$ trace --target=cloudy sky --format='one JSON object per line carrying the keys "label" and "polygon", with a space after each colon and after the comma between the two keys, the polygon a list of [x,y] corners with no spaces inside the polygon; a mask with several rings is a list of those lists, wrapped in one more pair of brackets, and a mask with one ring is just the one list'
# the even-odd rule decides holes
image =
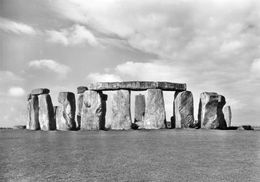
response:
{"label": "cloudy sky", "polygon": [[[56,99],[58,91],[76,91],[77,86],[97,81],[115,81],[142,80],[180,82],[187,83],[188,89],[193,92],[195,104],[195,114],[197,114],[197,107],[200,93],[206,91],[214,91],[225,96],[228,104],[232,107],[234,124],[246,124],[259,125],[260,109],[260,1],[256,0],[146,0],[97,0],[93,1],[83,0],[0,0],[0,126],[10,126],[24,123],[26,103],[26,95],[31,89],[39,87],[46,87],[50,89],[54,104],[57,103]],[[168,119],[171,114],[172,100],[173,93],[166,92],[165,99]]]}

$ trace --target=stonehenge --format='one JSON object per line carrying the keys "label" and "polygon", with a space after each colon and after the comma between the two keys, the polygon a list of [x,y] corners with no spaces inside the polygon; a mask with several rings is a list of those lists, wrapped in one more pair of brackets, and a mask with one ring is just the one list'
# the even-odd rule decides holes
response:
{"label": "stonehenge", "polygon": [[[198,113],[198,120],[194,120],[194,103],[192,91],[186,91],[186,84],[165,82],[144,82],[133,81],[129,82],[100,82],[77,87],[77,100],[73,92],[59,92],[57,101],[60,105],[53,106],[50,94],[50,90],[46,88],[38,88],[31,91],[27,98],[27,123],[26,128],[29,130],[42,130],[46,131],[53,130],[61,130],[65,131],[72,130],[108,130],[151,129],[176,128],[193,128],[216,129],[227,129],[231,124],[231,109],[229,105],[222,109],[226,103],[225,97],[213,92],[201,92]],[[173,114],[170,121],[166,121],[166,114],[163,91],[175,91],[173,103]],[[143,91],[134,97],[134,117],[131,116],[131,91]]]}

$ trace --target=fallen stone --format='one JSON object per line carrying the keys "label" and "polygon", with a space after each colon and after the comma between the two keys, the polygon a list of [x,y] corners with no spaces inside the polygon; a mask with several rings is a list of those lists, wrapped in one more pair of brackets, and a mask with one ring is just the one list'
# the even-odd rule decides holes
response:
{"label": "fallen stone", "polygon": [[144,124],[144,128],[147,129],[158,129],[165,128],[166,116],[164,103],[163,94],[162,90],[158,89],[149,89],[147,90],[146,105],[145,115]]}
{"label": "fallen stone", "polygon": [[80,86],[78,87],[77,88],[77,93],[79,94],[83,94],[87,89],[88,91],[88,88],[84,86]]}
{"label": "fallen stone", "polygon": [[32,95],[38,95],[45,94],[49,94],[50,92],[50,90],[46,88],[36,88],[38,89],[33,89],[31,92]]}
{"label": "fallen stone", "polygon": [[138,91],[150,89],[158,89],[172,91],[185,91],[186,89],[186,84],[179,83],[161,82],[148,82],[132,81],[130,82],[101,82],[89,84],[88,87],[89,90],[103,91],[110,90],[119,90],[123,89],[130,90],[136,90]]}
{"label": "fallen stone", "polygon": [[56,124],[54,118],[54,113],[53,106],[51,98],[49,94],[43,94],[38,96],[39,100],[39,119],[40,129],[46,131],[51,130],[55,130],[56,128]]}
{"label": "fallen stone", "polygon": [[75,101],[75,97],[74,93],[70,92],[60,92],[58,96],[58,101],[61,105],[62,106],[58,106],[56,112],[56,129],[59,130],[75,130],[76,128],[75,116],[76,106]]}
{"label": "fallen stone", "polygon": [[39,118],[39,103],[38,96],[36,95],[32,95],[30,100],[28,101],[27,106],[27,123],[26,128],[30,130],[38,130],[40,129]]}
{"label": "fallen stone", "polygon": [[26,125],[16,125],[11,128],[15,129],[26,129]]}
{"label": "fallen stone", "polygon": [[231,121],[232,117],[231,108],[230,106],[225,106],[224,109],[224,114],[225,120],[227,124],[227,127],[230,127],[231,125]]}
{"label": "fallen stone", "polygon": [[102,126],[104,126],[104,121],[106,109],[106,105],[103,104],[106,102],[102,101],[102,92],[97,92],[88,90],[84,92],[83,103],[82,107],[81,120],[81,130],[97,130],[102,129]]}
{"label": "fallen stone", "polygon": [[254,130],[254,128],[250,125],[243,125],[241,126],[240,126],[236,129],[239,130]]}
{"label": "fallen stone", "polygon": [[198,121],[201,125],[201,128],[212,129],[226,129],[227,127],[226,123],[222,109],[226,102],[225,101],[225,97],[213,92],[205,92],[200,95],[200,100],[198,116]]}
{"label": "fallen stone", "polygon": [[135,97],[135,115],[134,122],[142,122],[144,121],[145,109],[145,96],[141,94],[137,95]]}
{"label": "fallen stone", "polygon": [[193,97],[192,93],[189,91],[185,91],[181,92],[178,92],[178,93],[175,99],[175,107],[174,105],[175,111],[175,121],[176,125],[174,126],[177,128],[187,128],[191,127],[194,122],[194,116]]}
{"label": "fallen stone", "polygon": [[112,111],[110,117],[112,117],[107,119],[111,121],[111,129],[116,130],[127,130],[131,128],[131,122],[130,103],[130,91],[126,90],[117,90],[119,91],[114,91],[112,97]]}

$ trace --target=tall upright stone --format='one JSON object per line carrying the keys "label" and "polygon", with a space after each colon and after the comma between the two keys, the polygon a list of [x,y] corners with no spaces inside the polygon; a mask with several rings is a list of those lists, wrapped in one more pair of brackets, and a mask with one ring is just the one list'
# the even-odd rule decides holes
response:
{"label": "tall upright stone", "polygon": [[43,94],[38,96],[39,100],[39,117],[40,129],[43,130],[47,131],[50,130],[55,130],[56,128],[56,124],[54,118],[54,113],[53,106],[51,98],[49,94]]}
{"label": "tall upright stone", "polygon": [[38,130],[40,129],[39,118],[39,105],[38,96],[36,95],[30,95],[29,93],[30,97],[28,97],[27,110],[27,114],[28,118],[27,119],[27,123],[26,128],[30,130]]}
{"label": "tall upright stone", "polygon": [[147,90],[146,105],[145,115],[144,124],[144,128],[147,129],[156,129],[165,128],[166,116],[164,103],[163,94],[162,90],[158,89],[149,89]]}
{"label": "tall upright stone", "polygon": [[142,94],[138,94],[140,95],[136,95],[135,98],[135,116],[134,121],[137,122],[142,122],[144,121],[145,109],[145,96]]}
{"label": "tall upright stone", "polygon": [[230,127],[231,125],[232,116],[231,107],[229,106],[225,106],[224,109],[224,114],[225,120],[227,124],[227,127]]}
{"label": "tall upright stone", "polygon": [[110,119],[111,123],[111,129],[118,130],[127,130],[131,128],[131,121],[130,102],[130,91],[128,90],[116,90],[118,91],[114,91],[112,97],[112,101],[111,106],[112,104],[112,111],[109,119],[108,120]]}
{"label": "tall upright stone", "polygon": [[75,97],[74,93],[70,92],[60,92],[58,96],[58,102],[62,105],[58,106],[58,107],[56,111],[56,129],[59,130],[74,130],[76,129],[75,114],[76,108]]}
{"label": "tall upright stone", "polygon": [[101,93],[103,92],[91,91],[88,90],[84,92],[83,103],[81,117],[81,130],[97,130],[102,129],[102,126],[104,126],[104,117],[106,110],[106,106],[104,101],[102,101],[103,94]]}
{"label": "tall upright stone", "polygon": [[81,86],[77,88],[77,95],[78,93],[77,102],[77,122],[76,124],[78,129],[80,129],[81,125],[81,115],[83,103],[84,92],[87,90],[88,90],[88,88],[84,86]]}
{"label": "tall upright stone", "polygon": [[189,91],[184,91],[182,92],[178,92],[175,99],[175,107],[174,105],[175,111],[175,117],[176,127],[178,124],[178,127],[183,128],[188,128],[192,126],[193,126],[194,120],[194,116],[193,97],[192,93]]}
{"label": "tall upright stone", "polygon": [[222,109],[226,102],[225,99],[225,97],[216,93],[212,92],[203,92],[205,93],[201,93],[200,98],[199,110],[198,115],[198,121],[201,125],[201,128],[212,129],[226,129],[226,123]]}

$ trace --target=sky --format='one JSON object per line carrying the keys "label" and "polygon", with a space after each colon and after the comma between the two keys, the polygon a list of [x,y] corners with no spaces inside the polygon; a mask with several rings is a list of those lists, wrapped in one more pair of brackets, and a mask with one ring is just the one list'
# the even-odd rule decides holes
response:
{"label": "sky", "polygon": [[[197,119],[199,97],[202,92],[216,92],[225,96],[227,104],[231,106],[233,118],[231,122],[235,125],[245,124],[260,125],[260,1],[256,0],[137,0],[65,0],[0,0],[0,126],[10,126],[26,123],[26,95],[34,88],[45,87],[50,89],[53,103],[57,105],[57,95],[59,91],[72,91],[76,93],[76,87],[99,81],[129,81],[133,80],[148,81],[164,81],[186,83],[188,90],[192,91],[194,98],[195,119]],[[166,92],[164,96],[168,121],[172,113],[173,92]]]}

